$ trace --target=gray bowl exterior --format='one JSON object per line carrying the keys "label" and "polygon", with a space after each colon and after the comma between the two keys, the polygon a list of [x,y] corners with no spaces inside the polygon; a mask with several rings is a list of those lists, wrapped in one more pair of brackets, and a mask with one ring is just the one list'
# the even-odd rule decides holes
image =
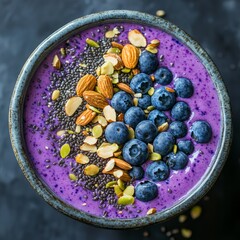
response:
{"label": "gray bowl exterior", "polygon": [[[218,177],[227,158],[231,143],[232,135],[232,130],[231,113],[229,97],[219,72],[207,53],[189,36],[183,31],[171,23],[163,19],[147,14],[134,11],[122,10],[115,10],[93,14],[75,20],[67,24],[55,32],[43,41],[28,58],[19,75],[12,96],[9,112],[9,126],[12,145],[16,158],[25,176],[28,180],[33,188],[43,197],[45,201],[58,210],[71,217],[80,221],[101,227],[119,229],[135,228],[168,220],[184,211],[201,199],[210,189]],[[148,25],[159,28],[175,37],[188,46],[198,57],[207,70],[216,88],[221,106],[221,114],[222,120],[220,142],[218,148],[211,165],[197,185],[187,195],[187,196],[172,207],[156,214],[140,218],[132,219],[112,219],[101,217],[97,217],[78,210],[67,204],[57,197],[39,178],[33,168],[30,160],[28,156],[23,134],[23,112],[24,100],[29,84],[34,73],[39,65],[52,49],[60,43],[76,33],[99,23],[110,22],[116,21],[133,22]]]}

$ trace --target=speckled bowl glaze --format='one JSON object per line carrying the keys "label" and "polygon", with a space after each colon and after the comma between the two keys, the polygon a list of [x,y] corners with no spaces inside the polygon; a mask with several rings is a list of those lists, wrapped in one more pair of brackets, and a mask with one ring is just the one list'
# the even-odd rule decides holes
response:
{"label": "speckled bowl glaze", "polygon": [[[12,96],[9,113],[9,123],[10,133],[13,149],[18,162],[24,174],[32,186],[45,200],[45,201],[58,210],[75,219],[98,226],[108,228],[123,229],[140,227],[159,222],[165,221],[184,211],[195,203],[208,192],[216,180],[227,158],[230,147],[232,135],[232,130],[230,104],[228,95],[218,70],[206,52],[191,38],[183,31],[171,23],[161,18],[143,13],[132,11],[117,10],[113,11],[102,12],[86,16],[72,21],[55,32],[43,41],[30,56],[23,67],[15,86]],[[200,182],[188,193],[187,197],[171,208],[155,214],[141,218],[131,219],[110,219],[101,217],[97,217],[78,210],[65,203],[56,197],[51,191],[37,176],[33,169],[26,150],[23,132],[23,105],[28,86],[34,73],[39,65],[54,47],[74,34],[82,30],[100,23],[113,21],[118,21],[135,22],[160,28],[186,44],[198,57],[207,70],[216,88],[221,106],[222,127],[219,146],[211,165],[208,169]]]}

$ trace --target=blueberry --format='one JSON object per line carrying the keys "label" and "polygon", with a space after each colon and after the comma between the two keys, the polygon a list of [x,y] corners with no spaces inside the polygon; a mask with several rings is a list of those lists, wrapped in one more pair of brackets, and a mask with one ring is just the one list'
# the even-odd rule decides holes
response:
{"label": "blueberry", "polygon": [[195,121],[192,125],[190,129],[191,135],[191,136],[196,142],[201,143],[207,143],[211,140],[212,134],[212,129],[209,123],[205,121],[199,120],[200,121]]}
{"label": "blueberry", "polygon": [[105,134],[106,140],[110,143],[124,144],[127,140],[128,141],[129,136],[129,132],[127,127],[126,126],[123,122],[113,122],[108,125],[105,130]]}
{"label": "blueberry", "polygon": [[155,82],[157,82],[157,83],[162,85],[166,85],[170,84],[173,79],[173,75],[171,71],[166,67],[159,67],[161,68],[157,69],[155,73],[154,72]]}
{"label": "blueberry", "polygon": [[188,155],[192,154],[194,150],[194,146],[192,141],[190,140],[180,140],[177,145],[178,146],[178,150],[183,152]]}
{"label": "blueberry", "polygon": [[177,78],[174,84],[174,87],[176,92],[179,97],[184,98],[190,98],[193,94],[194,89],[193,86],[192,82],[189,79],[181,77],[179,78]]}
{"label": "blueberry", "polygon": [[123,159],[132,165],[140,165],[144,163],[147,160],[148,156],[148,149],[147,145],[143,142],[137,139],[133,139],[125,143],[125,144],[123,148]]}
{"label": "blueberry", "polygon": [[176,170],[180,170],[185,168],[188,162],[188,156],[184,153],[180,151],[178,151],[175,155],[173,152],[167,155],[166,157],[168,166],[171,168],[169,169]]}
{"label": "blueberry", "polygon": [[126,112],[124,116],[124,119],[125,123],[129,125],[133,128],[135,128],[136,127],[138,123],[146,119],[146,117],[144,111],[139,107],[132,107],[130,108],[129,108]]}
{"label": "blueberry", "polygon": [[152,182],[148,181],[144,181],[137,184],[135,190],[135,195],[137,199],[143,202],[147,202],[152,200],[156,198],[158,194],[158,188],[156,184]]}
{"label": "blueberry", "polygon": [[139,58],[139,67],[140,71],[144,73],[149,74],[153,73],[157,68],[159,64],[158,59],[156,54],[150,53],[149,51],[146,51],[142,52]]}
{"label": "blueberry", "polygon": [[111,101],[111,106],[118,112],[120,112],[125,113],[129,107],[133,106],[133,100],[130,94],[127,93],[123,91],[120,91],[115,94],[114,95]]}
{"label": "blueberry", "polygon": [[152,85],[152,81],[148,75],[144,73],[140,73],[136,75],[131,79],[130,86],[132,90],[136,93],[139,93],[146,94],[151,87]]}
{"label": "blueberry", "polygon": [[136,126],[135,133],[136,138],[147,143],[149,143],[153,141],[157,134],[157,129],[155,125],[152,121],[148,120],[143,120],[145,121],[142,121]]}
{"label": "blueberry", "polygon": [[131,176],[133,180],[140,180],[142,179],[144,175],[144,171],[142,167],[140,166],[133,166],[131,170],[129,171],[129,175]]}
{"label": "blueberry", "polygon": [[138,107],[139,107],[145,110],[146,108],[147,110],[147,107],[151,105],[151,97],[148,95],[144,95],[140,98],[138,98]]}
{"label": "blueberry", "polygon": [[160,87],[162,88],[157,89],[154,93],[151,99],[152,103],[153,106],[157,109],[163,111],[171,109],[174,104],[175,104],[176,98],[174,93],[166,90],[165,87]]}
{"label": "blueberry", "polygon": [[154,151],[164,156],[171,152],[173,148],[174,142],[175,144],[175,139],[173,135],[169,132],[162,132],[156,137],[153,143],[154,149]]}
{"label": "blueberry", "polygon": [[191,110],[189,106],[186,102],[184,102],[180,101],[176,103],[173,107],[171,111],[171,115],[174,119],[179,121],[183,121],[187,120],[190,116],[191,114]]}
{"label": "blueberry", "polygon": [[146,173],[150,180],[151,179],[153,181],[162,181],[166,180],[169,176],[170,172],[169,168],[165,162],[161,161],[156,161],[158,162],[154,162],[147,166]]}
{"label": "blueberry", "polygon": [[161,125],[166,122],[167,122],[168,117],[167,117],[165,113],[155,109],[156,110],[151,111],[148,116],[148,119],[152,121],[157,127]]}
{"label": "blueberry", "polygon": [[188,131],[187,126],[184,122],[179,121],[175,121],[171,123],[169,127],[169,131],[173,134],[173,136],[177,138],[181,138],[185,136],[186,136],[187,132]]}

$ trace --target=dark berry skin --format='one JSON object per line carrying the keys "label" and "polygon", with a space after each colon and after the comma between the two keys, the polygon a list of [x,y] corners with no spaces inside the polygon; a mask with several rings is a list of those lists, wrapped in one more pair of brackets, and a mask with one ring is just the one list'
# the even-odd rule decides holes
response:
{"label": "dark berry skin", "polygon": [[148,181],[144,181],[137,184],[135,190],[135,197],[139,200],[143,202],[147,202],[152,200],[156,198],[158,194],[158,188],[156,184],[152,182]]}
{"label": "dark berry skin", "polygon": [[139,107],[132,107],[130,108],[129,108],[126,112],[124,116],[124,120],[126,124],[127,124],[133,128],[135,128],[139,122],[140,122],[146,119],[146,117],[144,111]]}
{"label": "dark berry skin", "polygon": [[200,121],[195,121],[192,125],[190,129],[191,135],[191,136],[196,142],[201,143],[206,143],[210,142],[210,141],[212,137],[212,129],[209,123],[205,121],[199,120]]}
{"label": "dark berry skin", "polygon": [[138,105],[136,105],[144,110],[151,105],[151,97],[147,94],[145,95],[144,95],[140,98],[138,98]]}
{"label": "dark berry skin", "polygon": [[183,152],[188,155],[192,154],[194,150],[194,146],[192,141],[190,140],[181,140],[177,143],[178,149],[178,150]]}
{"label": "dark berry skin", "polygon": [[178,121],[184,121],[188,119],[189,119],[189,118],[191,114],[191,110],[189,106],[186,102],[185,102],[180,101],[176,103],[173,107],[171,111],[171,114],[172,118]]}
{"label": "dark berry skin", "polygon": [[158,89],[157,89],[152,96],[151,102],[152,100],[152,105],[157,109],[161,111],[162,111],[170,110],[172,108],[176,101],[175,93],[167,91],[165,88],[166,87],[162,87]]}
{"label": "dark berry skin", "polygon": [[154,72],[157,68],[159,64],[157,56],[157,54],[150,53],[149,51],[145,51],[143,52],[142,52],[139,58],[139,68],[142,73],[150,74]]}
{"label": "dark berry skin", "polygon": [[167,122],[168,117],[167,117],[165,113],[155,109],[156,110],[151,111],[148,116],[148,120],[151,120],[157,127],[161,125],[166,122]]}
{"label": "dark berry skin", "polygon": [[133,106],[133,100],[131,95],[123,91],[118,91],[120,92],[115,93],[111,101],[111,106],[118,112],[120,112],[125,113],[129,108]]}
{"label": "dark berry skin", "polygon": [[154,74],[156,84],[157,83],[165,86],[166,85],[170,84],[171,83],[173,79],[173,75],[171,71],[166,67],[160,67],[159,70],[158,68]]}
{"label": "dark berry skin", "polygon": [[179,121],[175,121],[171,123],[169,127],[169,132],[171,132],[172,133],[174,137],[179,138],[185,137],[187,133],[188,130],[187,125],[183,122]]}
{"label": "dark berry skin", "polygon": [[144,73],[140,73],[136,75],[131,79],[130,86],[132,90],[136,93],[139,93],[146,94],[148,91],[152,86],[152,81],[150,77],[146,74]]}
{"label": "dark berry skin", "polygon": [[170,168],[170,169],[175,170],[179,170],[183,169],[187,166],[188,162],[188,156],[184,153],[180,151],[178,151],[175,155],[173,152],[167,155],[166,157],[167,163]]}
{"label": "dark berry skin", "polygon": [[135,133],[136,138],[144,142],[149,143],[153,141],[157,134],[157,129],[155,125],[152,121],[148,120],[143,120],[145,121],[142,121],[136,126]]}
{"label": "dark berry skin", "polygon": [[192,82],[189,79],[181,77],[179,78],[177,78],[174,84],[174,88],[178,96],[178,97],[185,98],[190,98],[193,94],[194,90]]}
{"label": "dark berry skin", "polygon": [[147,170],[146,168],[146,173],[150,180],[155,181],[162,181],[166,180],[169,176],[170,172],[168,165],[165,162],[161,161],[157,161],[148,165]]}
{"label": "dark berry skin", "polygon": [[105,134],[106,140],[110,143],[124,144],[124,143],[128,141],[129,137],[129,133],[128,129],[124,123],[122,122],[113,122],[108,125],[105,130]]}
{"label": "dark berry skin", "polygon": [[147,144],[137,139],[133,139],[127,142],[126,142],[123,148],[123,159],[129,163],[134,166],[143,164],[147,159],[148,157],[148,149]]}
{"label": "dark berry skin", "polygon": [[154,151],[158,153],[163,156],[164,156],[171,152],[173,148],[175,141],[175,139],[173,135],[169,132],[162,132],[154,139],[153,143]]}
{"label": "dark berry skin", "polygon": [[142,167],[140,166],[133,166],[131,170],[129,171],[129,175],[131,176],[133,180],[141,180],[144,176],[144,171]]}

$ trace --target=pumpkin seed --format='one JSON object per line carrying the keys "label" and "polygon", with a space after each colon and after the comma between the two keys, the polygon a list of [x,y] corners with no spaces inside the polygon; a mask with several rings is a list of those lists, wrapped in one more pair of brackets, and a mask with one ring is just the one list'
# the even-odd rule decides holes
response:
{"label": "pumpkin seed", "polygon": [[118,184],[117,183],[116,181],[111,181],[107,183],[105,187],[107,188],[111,188],[115,186],[114,185]]}
{"label": "pumpkin seed", "polygon": [[120,179],[118,179],[117,182],[118,185],[122,191],[125,189],[125,183]]}
{"label": "pumpkin seed", "polygon": [[187,229],[183,228],[182,230],[181,228],[181,233],[184,238],[191,238],[192,234],[192,231],[189,229]]}
{"label": "pumpkin seed", "polygon": [[122,51],[118,48],[112,48],[108,49],[107,53],[111,53],[120,54],[121,52]]}
{"label": "pumpkin seed", "polygon": [[158,131],[161,132],[166,131],[167,130],[169,126],[168,122],[166,122],[164,123],[158,127]]}
{"label": "pumpkin seed", "polygon": [[57,69],[60,69],[61,67],[61,62],[58,56],[59,55],[55,55],[53,59],[52,66]]}
{"label": "pumpkin seed", "polygon": [[146,50],[154,54],[156,54],[158,51],[158,49],[150,45],[149,44],[146,48]]}
{"label": "pumpkin seed", "polygon": [[93,137],[98,138],[102,136],[103,132],[102,126],[101,125],[97,125],[93,127],[92,131]]}
{"label": "pumpkin seed", "polygon": [[148,95],[152,96],[153,95],[155,90],[153,89],[155,88],[151,87],[148,92]]}
{"label": "pumpkin seed", "polygon": [[69,175],[69,179],[73,181],[76,181],[77,180],[77,176],[75,174],[71,173]]}
{"label": "pumpkin seed", "polygon": [[185,215],[180,215],[178,219],[178,220],[180,223],[184,223],[187,219],[187,216]]}
{"label": "pumpkin seed", "polygon": [[55,101],[59,98],[60,94],[60,92],[57,88],[57,90],[54,90],[51,97],[52,100]]}
{"label": "pumpkin seed", "polygon": [[146,110],[151,111],[155,109],[155,107],[153,106],[148,106]]}
{"label": "pumpkin seed", "polygon": [[112,63],[110,62],[105,62],[101,67],[101,74],[106,75],[110,75],[114,73],[114,68]]}
{"label": "pumpkin seed", "polygon": [[65,48],[60,48],[60,53],[62,57],[65,57],[66,56],[66,52]]}
{"label": "pumpkin seed", "polygon": [[132,70],[128,68],[124,68],[120,71],[124,73],[128,73]]}
{"label": "pumpkin seed", "polygon": [[166,14],[164,10],[157,10],[156,12],[156,16],[160,17],[164,17]]}
{"label": "pumpkin seed", "polygon": [[138,98],[133,98],[134,107],[135,106],[139,105],[138,104]]}
{"label": "pumpkin seed", "polygon": [[133,97],[137,98],[141,98],[142,97],[142,93],[137,93],[133,95],[135,96]]}
{"label": "pumpkin seed", "polygon": [[80,133],[81,131],[81,126],[77,125],[75,129],[76,134],[77,133]]}
{"label": "pumpkin seed", "polygon": [[117,196],[117,197],[121,197],[123,193],[122,192],[121,188],[117,185],[114,185],[114,191]]}
{"label": "pumpkin seed", "polygon": [[92,47],[99,48],[100,47],[98,43],[95,41],[89,38],[87,38],[86,41],[87,44]]}
{"label": "pumpkin seed", "polygon": [[196,219],[201,215],[202,209],[200,206],[194,206],[191,210],[190,214],[192,218],[192,219]]}
{"label": "pumpkin seed", "polygon": [[99,66],[96,70],[96,73],[99,77],[101,74],[101,68]]}
{"label": "pumpkin seed", "polygon": [[101,113],[101,111],[100,111],[96,108],[90,105],[89,104],[89,109],[90,109],[95,112],[97,113]]}
{"label": "pumpkin seed", "polygon": [[81,63],[80,62],[79,66],[85,68],[87,67],[87,64]]}
{"label": "pumpkin seed", "polygon": [[113,38],[115,36],[115,32],[113,30],[109,30],[111,31],[107,31],[105,34],[105,37],[108,38]]}
{"label": "pumpkin seed", "polygon": [[133,196],[134,194],[134,186],[133,185],[129,185],[129,187],[128,185],[124,191],[123,190],[123,195],[126,196]]}
{"label": "pumpkin seed", "polygon": [[119,79],[117,78],[113,78],[112,80],[112,84],[116,84],[119,83]]}
{"label": "pumpkin seed", "polygon": [[98,122],[101,126],[106,127],[108,123],[107,122],[106,118],[102,116],[98,116]]}
{"label": "pumpkin seed", "polygon": [[153,153],[153,145],[149,143],[148,144],[148,151],[151,153]]}
{"label": "pumpkin seed", "polygon": [[98,174],[99,172],[99,167],[96,165],[93,164],[86,166],[84,170],[84,174],[88,176],[94,176]]}
{"label": "pumpkin seed", "polygon": [[64,130],[60,130],[57,132],[57,136],[61,137],[62,136],[67,132]]}
{"label": "pumpkin seed", "polygon": [[177,152],[177,147],[176,143],[173,147],[173,153],[176,154]]}
{"label": "pumpkin seed", "polygon": [[70,145],[69,144],[65,144],[61,146],[60,150],[60,154],[61,158],[65,158],[69,155],[70,151]]}
{"label": "pumpkin seed", "polygon": [[150,154],[150,158],[149,159],[153,161],[157,161],[161,159],[161,155],[159,153],[153,152]]}
{"label": "pumpkin seed", "polygon": [[118,88],[113,88],[115,94],[116,93],[120,91],[120,89]]}
{"label": "pumpkin seed", "polygon": [[129,135],[129,139],[134,139],[135,137],[135,132],[133,128],[129,126],[128,127]]}
{"label": "pumpkin seed", "polygon": [[122,196],[119,198],[117,203],[120,205],[132,205],[134,202],[134,197],[126,195],[124,196]]}

